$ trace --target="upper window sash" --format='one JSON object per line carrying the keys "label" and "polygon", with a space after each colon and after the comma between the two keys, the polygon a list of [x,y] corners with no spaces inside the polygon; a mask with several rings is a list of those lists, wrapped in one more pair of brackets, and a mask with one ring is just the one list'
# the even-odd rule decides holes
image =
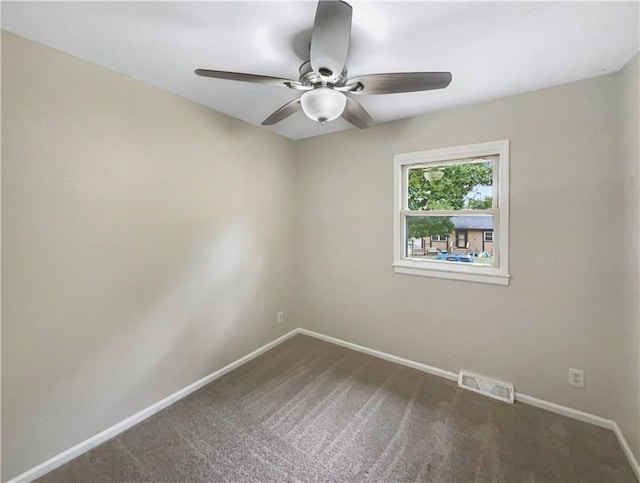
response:
{"label": "upper window sash", "polygon": [[500,156],[494,155],[475,156],[466,158],[441,161],[434,159],[427,161],[428,155],[423,158],[419,158],[415,161],[409,160],[401,165],[402,173],[402,209],[411,213],[420,212],[454,212],[462,217],[462,212],[469,214],[476,212],[485,212],[488,210],[478,208],[474,209],[446,210],[433,209],[427,210],[411,210],[409,206],[409,174],[410,170],[415,169],[441,167],[462,164],[481,164],[489,160],[492,164],[492,209],[496,210],[499,206],[499,174]]}

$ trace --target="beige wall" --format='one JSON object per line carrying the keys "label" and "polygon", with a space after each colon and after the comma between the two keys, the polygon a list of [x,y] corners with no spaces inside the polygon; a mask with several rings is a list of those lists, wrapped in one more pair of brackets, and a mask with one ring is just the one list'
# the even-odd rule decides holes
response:
{"label": "beige wall", "polygon": [[640,125],[639,121],[640,109],[639,87],[640,83],[640,53],[619,74],[621,78],[622,108],[623,117],[621,126],[623,171],[627,177],[627,183],[624,192],[624,207],[621,213],[626,222],[624,233],[625,237],[621,248],[628,257],[628,270],[619,284],[623,289],[624,299],[633,304],[629,307],[630,321],[621,331],[619,341],[620,347],[617,351],[625,365],[617,379],[618,384],[625,386],[625,396],[620,402],[618,424],[625,428],[635,428],[635,434],[630,429],[626,434],[639,462],[640,460],[640,235]]}
{"label": "beige wall", "polygon": [[[343,132],[298,142],[297,187],[298,300],[296,315],[300,326],[451,371],[467,369],[514,382],[517,391],[622,421],[624,430],[637,452],[637,310],[631,306],[638,296],[637,278],[629,276],[638,268],[627,246],[603,256],[594,256],[594,244],[587,243],[596,224],[600,232],[632,237],[630,220],[637,204],[637,171],[627,166],[620,154],[621,100],[621,75],[615,74],[373,127],[367,130]],[[511,140],[510,258],[512,281],[508,287],[395,274],[392,269],[393,249],[393,154],[496,140]],[[585,389],[568,386],[568,368],[585,370]],[[635,336],[624,354],[622,342],[628,333]],[[634,195],[634,209],[626,206]]]}
{"label": "beige wall", "polygon": [[[210,373],[291,329],[291,278],[292,145],[288,140],[88,63],[8,33],[2,33],[2,214],[3,232],[2,299],[2,445],[3,479],[15,476]],[[286,323],[276,327],[275,318],[277,310],[285,311]]]}

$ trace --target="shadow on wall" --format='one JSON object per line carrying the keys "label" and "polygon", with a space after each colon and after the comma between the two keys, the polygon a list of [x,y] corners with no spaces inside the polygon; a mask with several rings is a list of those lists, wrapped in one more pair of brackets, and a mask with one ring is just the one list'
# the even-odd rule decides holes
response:
{"label": "shadow on wall", "polygon": [[[148,396],[152,390],[158,395],[147,401],[137,400],[140,409],[194,381],[193,374],[207,375],[223,359],[234,356],[228,352],[234,331],[241,330],[241,322],[255,312],[256,306],[246,302],[256,299],[263,270],[263,256],[251,242],[253,233],[246,225],[236,225],[204,247],[181,277],[176,277],[179,282],[165,293],[156,304],[124,326],[126,330],[84,361],[64,383],[54,386],[49,403],[56,401],[63,406],[76,405],[80,414],[85,401],[69,396],[85,393],[99,393],[102,400],[101,405],[93,407],[92,421],[118,420],[124,412],[134,413],[130,408],[141,385],[156,386],[142,392]],[[166,387],[160,382],[166,379],[174,382],[182,380],[179,386]],[[112,387],[103,387],[105,381],[112,381]],[[101,385],[93,387],[93,381]]]}

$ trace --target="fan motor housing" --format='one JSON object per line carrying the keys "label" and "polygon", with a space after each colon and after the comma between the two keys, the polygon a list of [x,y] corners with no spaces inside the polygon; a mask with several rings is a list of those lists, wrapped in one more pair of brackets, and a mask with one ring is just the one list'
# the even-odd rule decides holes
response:
{"label": "fan motor housing", "polygon": [[298,81],[303,85],[316,87],[323,86],[340,86],[344,85],[347,79],[347,71],[346,67],[340,75],[335,76],[334,73],[327,69],[320,69],[319,73],[314,71],[309,60],[307,60],[300,65],[299,72],[300,76]]}

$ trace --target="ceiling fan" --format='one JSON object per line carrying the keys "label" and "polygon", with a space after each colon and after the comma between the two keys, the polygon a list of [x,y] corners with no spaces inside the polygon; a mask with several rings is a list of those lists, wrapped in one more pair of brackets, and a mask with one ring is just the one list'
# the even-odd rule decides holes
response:
{"label": "ceiling fan", "polygon": [[369,127],[374,121],[367,111],[351,96],[413,92],[446,88],[453,78],[450,72],[427,72],[387,73],[363,75],[352,78],[347,77],[346,61],[349,47],[352,19],[352,8],[349,4],[339,0],[320,0],[317,7],[310,45],[310,60],[304,62],[299,69],[299,80],[232,72],[203,69],[198,69],[194,72],[200,76],[279,86],[302,91],[302,96],[282,106],[263,121],[261,125],[273,125],[301,110],[311,119],[323,124],[341,117],[357,127],[363,129]]}

